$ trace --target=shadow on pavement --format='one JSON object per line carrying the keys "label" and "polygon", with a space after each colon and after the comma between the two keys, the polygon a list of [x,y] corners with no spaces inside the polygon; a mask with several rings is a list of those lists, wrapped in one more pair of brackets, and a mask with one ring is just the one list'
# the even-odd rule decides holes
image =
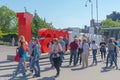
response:
{"label": "shadow on pavement", "polygon": [[55,78],[53,77],[45,77],[41,79],[36,79],[39,80],[55,80]]}
{"label": "shadow on pavement", "polygon": [[47,67],[45,68],[43,69],[45,70],[41,70],[41,72],[45,72],[53,69],[49,68],[51,67]]}
{"label": "shadow on pavement", "polygon": [[82,67],[80,68],[76,68],[70,70],[75,71],[86,69]]}
{"label": "shadow on pavement", "polygon": [[102,73],[106,72],[111,71],[112,68],[111,67],[107,67],[106,69],[106,67],[102,67],[101,73]]}

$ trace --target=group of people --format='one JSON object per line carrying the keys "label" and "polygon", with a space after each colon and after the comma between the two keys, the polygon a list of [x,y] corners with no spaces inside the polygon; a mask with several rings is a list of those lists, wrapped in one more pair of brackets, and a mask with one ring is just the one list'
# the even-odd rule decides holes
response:
{"label": "group of people", "polygon": [[[97,44],[96,44],[95,40],[94,40],[90,42],[88,40],[86,36],[85,38],[85,34],[82,39],[79,39],[75,37],[73,42],[70,43],[70,59],[69,64],[70,66],[73,60],[73,64],[75,67],[78,63],[79,60],[79,64],[82,64],[82,68],[87,68],[88,66],[88,58],[90,54],[91,51],[92,53],[93,58],[92,63],[93,66],[94,64],[97,65],[97,56],[96,58],[97,53],[101,53],[101,60],[104,61],[106,60],[106,67],[104,68],[112,67],[114,62],[116,69],[116,70],[118,69],[117,60],[117,55],[119,52],[119,47],[120,41],[118,42],[116,42],[114,38],[110,38],[108,41],[108,43],[105,42],[103,38],[99,45]],[[108,66],[108,64],[110,61],[110,66]]]}
{"label": "group of people", "polygon": [[[26,74],[27,70],[27,66],[28,67],[30,68],[30,72],[35,74],[32,76],[35,77],[40,77],[41,72],[40,71],[40,66],[39,61],[41,53],[40,49],[40,45],[38,41],[39,41],[38,38],[35,38],[33,37],[29,44],[26,42],[28,41],[26,41],[24,36],[20,36],[18,44],[17,52],[16,57],[17,55],[19,59],[18,60],[18,65],[16,69],[13,73],[13,78],[15,78],[16,77],[18,73],[22,73],[23,77],[22,75],[22,78],[25,79],[27,78]],[[54,38],[50,43],[50,49],[49,56],[50,54],[51,69],[52,67],[56,69],[57,73],[56,73],[55,77],[58,77],[60,73],[60,67],[62,64],[64,58],[64,54],[67,50],[68,44],[69,43],[66,35],[63,39],[62,35],[61,38],[60,36],[58,40],[58,38]],[[29,65],[27,65],[27,62],[25,61],[29,61]]]}
{"label": "group of people", "polygon": [[[69,41],[67,37],[67,36],[62,37],[61,35],[59,38],[55,38],[51,41],[49,46],[50,50],[49,55],[51,66],[51,68],[55,68],[56,69],[56,73],[55,77],[58,77],[60,73],[60,67],[61,67],[64,60],[64,55],[68,49],[68,44],[69,46],[70,54],[69,66],[71,66],[71,65],[73,61],[73,66],[76,66],[78,64],[82,64],[82,68],[87,68],[89,66],[88,63],[88,59],[91,52],[92,52],[93,59],[92,61],[92,65],[97,65],[98,61],[97,60],[96,54],[97,56],[98,50],[99,50],[101,54],[101,60],[104,61],[106,60],[106,67],[112,67],[114,62],[116,69],[118,69],[117,60],[117,55],[119,52],[119,47],[118,49],[119,43],[118,43],[114,40],[116,39],[110,38],[107,44],[103,39],[98,46],[98,44],[96,44],[95,40],[92,40],[91,43],[87,37],[88,36],[82,35],[84,36],[80,39],[79,39],[76,37],[74,37],[74,41],[73,41],[69,44]],[[40,77],[41,72],[40,71],[40,66],[39,61],[41,52],[40,49],[40,45],[37,38],[32,38],[29,45],[28,44],[25,40],[24,36],[21,36],[19,40],[17,51],[17,55],[19,56],[19,61],[18,65],[16,69],[13,73],[13,78],[17,76],[18,73],[22,72],[23,76],[23,78],[26,78],[26,67],[27,69],[26,60],[30,61],[29,62],[30,72],[32,73],[36,73],[32,76],[35,77]],[[28,54],[30,58],[28,60]],[[110,66],[108,66],[108,65],[110,61]],[[108,50],[108,55],[107,53]]]}
{"label": "group of people", "polygon": [[33,73],[36,73],[32,76],[35,77],[40,77],[40,69],[39,60],[41,52],[40,51],[40,45],[37,38],[32,38],[31,43],[30,41],[30,45],[28,45],[27,41],[26,41],[24,36],[20,36],[18,44],[17,53],[16,55],[18,56],[18,65],[16,69],[13,73],[13,78],[15,78],[16,77],[18,73],[22,73],[23,76],[22,77],[23,79],[27,79],[26,73],[27,71],[27,62],[25,61],[29,61],[29,65],[31,73],[35,72]]}

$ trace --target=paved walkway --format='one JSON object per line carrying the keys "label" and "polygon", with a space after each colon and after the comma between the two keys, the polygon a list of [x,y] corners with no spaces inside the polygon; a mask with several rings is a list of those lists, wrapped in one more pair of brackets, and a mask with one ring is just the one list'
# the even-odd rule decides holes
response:
{"label": "paved walkway", "polygon": [[[91,65],[92,59],[91,55],[89,58],[89,67],[85,69],[81,69],[81,65],[77,65],[76,67],[70,66],[68,66],[69,62],[69,55],[66,55],[65,58],[64,62],[61,68],[61,72],[59,77],[58,78],[54,78],[54,76],[56,73],[55,69],[52,69],[52,70],[48,67],[50,67],[49,59],[44,59],[40,60],[41,73],[41,77],[39,78],[32,78],[32,76],[30,76],[30,72],[28,71],[27,70],[28,80],[120,80],[120,70],[116,70],[113,68],[109,68],[105,69],[104,66],[105,68],[105,62],[102,62],[100,59],[100,55],[99,53],[97,58],[98,60],[98,64],[97,66],[93,66]],[[2,60],[0,63],[0,80],[9,80],[11,78],[12,74],[12,73],[15,69],[17,65],[17,63],[12,61]],[[18,76],[21,76],[21,74],[20,74],[13,80],[23,80]],[[118,65],[120,69],[120,60],[118,57]],[[6,52],[5,50],[4,52]]]}

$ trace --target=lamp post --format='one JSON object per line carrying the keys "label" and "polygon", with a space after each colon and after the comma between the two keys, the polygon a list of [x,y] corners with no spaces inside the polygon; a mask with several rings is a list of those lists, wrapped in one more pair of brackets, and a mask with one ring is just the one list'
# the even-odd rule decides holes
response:
{"label": "lamp post", "polygon": [[98,0],[96,0],[96,12],[97,22],[98,24]]}
{"label": "lamp post", "polygon": [[91,19],[93,19],[93,2],[91,0],[87,0],[85,4],[85,7],[87,7],[87,4],[88,2],[91,3]]}
{"label": "lamp post", "polygon": [[96,25],[97,32],[95,33],[99,34],[99,30],[98,19],[98,0],[96,0],[96,13],[97,23],[97,27]]}

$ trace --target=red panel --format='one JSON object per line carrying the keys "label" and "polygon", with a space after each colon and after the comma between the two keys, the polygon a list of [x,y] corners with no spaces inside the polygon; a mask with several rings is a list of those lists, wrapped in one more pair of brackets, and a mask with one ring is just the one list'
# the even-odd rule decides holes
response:
{"label": "red panel", "polygon": [[32,14],[21,12],[23,13],[17,13],[18,23],[18,36],[19,38],[22,34],[23,35],[28,43],[29,43],[30,40],[32,36],[31,31],[31,27],[33,15]]}
{"label": "red panel", "polygon": [[40,29],[38,32],[38,34],[42,37],[43,37],[45,38],[39,41],[41,45],[41,50],[44,54],[45,53],[50,51],[49,46],[50,43],[54,37],[53,32],[53,30],[52,29],[42,28],[44,29]]}
{"label": "red panel", "polygon": [[39,36],[41,36],[45,38],[39,41],[41,45],[41,51],[47,53],[45,52],[49,52],[50,48],[49,50],[49,46],[50,42],[54,39],[52,38],[59,38],[60,36],[64,36],[63,37],[67,35],[67,36],[69,40],[69,35],[68,31],[64,30],[55,30],[43,28],[44,29],[40,29],[38,32]]}

